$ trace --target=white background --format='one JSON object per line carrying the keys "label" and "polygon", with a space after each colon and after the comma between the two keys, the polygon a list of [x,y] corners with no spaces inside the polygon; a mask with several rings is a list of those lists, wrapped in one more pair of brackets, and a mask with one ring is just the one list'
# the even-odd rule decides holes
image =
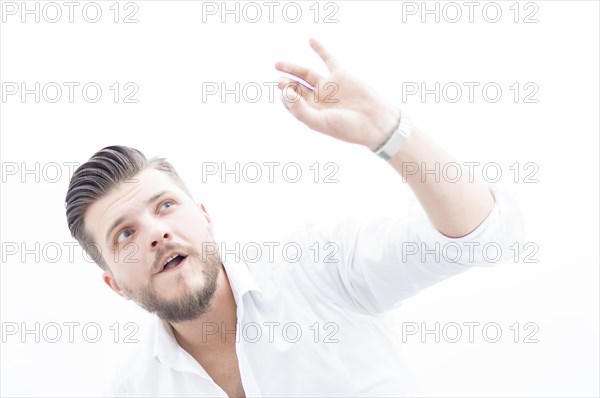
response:
{"label": "white background", "polygon": [[[317,24],[311,2],[298,2],[303,15],[296,24],[283,19],[281,2],[269,23],[267,7],[256,24],[231,16],[222,24],[219,15],[203,17],[201,1],[137,1],[136,23],[123,23],[123,17],[136,9],[119,4],[119,23],[113,23],[112,2],[99,2],[103,15],[97,24],[84,21],[81,1],[70,24],[66,6],[58,23],[15,15],[3,14],[0,43],[0,79],[33,88],[36,82],[79,82],[72,104],[65,89],[58,103],[13,95],[1,101],[2,219],[1,315],[2,331],[0,391],[3,396],[99,396],[116,362],[137,345],[124,343],[125,322],[135,322],[141,327],[134,337],[141,341],[149,316],[136,306],[119,298],[101,282],[101,270],[84,258],[78,246],[69,259],[70,238],[63,207],[69,176],[66,165],[57,178],[55,164],[82,163],[103,146],[118,144],[135,146],[149,156],[163,155],[171,159],[199,202],[204,202],[216,225],[217,238],[244,241],[272,240],[309,222],[355,215],[368,217],[410,211],[414,196],[393,170],[366,150],[313,132],[289,115],[277,97],[270,102],[266,85],[258,102],[213,96],[202,102],[203,82],[234,84],[276,82],[282,74],[272,67],[277,60],[293,61],[326,72],[324,65],[307,44],[310,36],[321,40],[348,68],[410,114],[414,122],[460,161],[497,162],[504,172],[499,180],[522,204],[527,220],[527,240],[540,249],[528,261],[508,262],[491,268],[475,269],[422,292],[397,311],[398,322],[425,322],[428,327],[449,322],[499,323],[504,334],[498,343],[487,343],[478,328],[473,344],[465,336],[455,344],[414,335],[402,344],[404,359],[428,396],[599,396],[598,152],[599,114],[599,7],[596,1],[577,1],[497,2],[503,13],[496,24],[485,20],[480,2],[469,23],[468,8],[458,1],[463,17],[453,24],[454,10],[447,7],[439,22],[403,12],[403,2],[340,1],[327,8],[322,1]],[[248,163],[297,162],[305,172],[299,184],[288,183],[277,173],[275,183],[222,182],[215,175],[202,182],[202,162]],[[414,95],[403,101],[403,82],[434,84],[479,82],[472,104],[465,86],[459,102]],[[336,162],[338,184],[313,183],[310,164]],[[80,322],[70,343],[65,325],[58,343],[45,342],[41,329],[50,323]],[[138,103],[113,102],[111,84],[136,83]],[[81,86],[96,81],[104,90],[98,103],[88,103],[81,96]],[[95,344],[84,340],[81,327],[92,321],[101,326],[102,338]],[[494,104],[482,97],[481,87],[493,81],[503,89],[501,98]],[[527,82],[537,84],[536,103],[524,103]],[[527,321],[536,324],[535,343],[525,343]],[[536,164],[535,183],[525,183],[527,162]],[[516,104],[510,88],[516,81],[522,90]],[[334,11],[338,23],[323,23],[324,17]],[[517,179],[509,167],[518,161],[521,172]],[[516,343],[510,326],[517,322],[520,333]],[[39,173],[22,174],[22,167],[33,169],[38,162]],[[119,321],[118,344],[110,326]],[[533,12],[537,23],[523,23],[526,16]],[[22,327],[33,329],[38,322],[40,332],[24,333]],[[487,19],[494,18],[494,9],[488,8]],[[16,324],[17,334],[4,333]],[[520,9],[517,24],[513,9]]]}

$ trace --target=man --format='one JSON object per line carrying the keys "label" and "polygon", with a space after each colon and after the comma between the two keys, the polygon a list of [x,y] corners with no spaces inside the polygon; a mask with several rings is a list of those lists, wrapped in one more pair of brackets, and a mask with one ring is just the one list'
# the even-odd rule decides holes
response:
{"label": "man", "polygon": [[[310,44],[327,65],[330,75],[326,78],[304,67],[280,62],[275,67],[308,83],[298,86],[283,78],[279,87],[297,94],[293,101],[287,91],[283,102],[294,116],[314,130],[348,142],[362,145],[378,153],[404,178],[426,212],[427,219],[405,221],[397,217],[366,223],[349,222],[331,226],[312,225],[293,239],[302,250],[301,258],[288,262],[284,258],[262,259],[250,267],[242,262],[223,262],[215,246],[212,221],[203,205],[196,206],[174,169],[163,159],[148,160],[136,149],[114,146],[99,151],[73,174],[66,200],[69,230],[86,250],[94,250],[106,284],[119,295],[158,315],[147,346],[142,346],[130,365],[117,373],[112,393],[118,396],[317,396],[398,395],[409,392],[410,383],[400,361],[389,314],[406,298],[431,285],[476,266],[488,265],[481,247],[491,242],[502,251],[501,260],[511,257],[511,246],[523,238],[521,213],[507,194],[477,182],[422,179],[420,173],[405,173],[403,163],[430,166],[454,161],[393,107],[342,68],[321,44],[311,39]],[[407,256],[404,251],[407,241],[428,252],[449,244],[455,250],[451,257],[438,255],[423,262],[420,255]],[[332,256],[313,256],[315,244],[321,249],[330,244]],[[325,89],[330,82],[336,89],[334,97]]]}

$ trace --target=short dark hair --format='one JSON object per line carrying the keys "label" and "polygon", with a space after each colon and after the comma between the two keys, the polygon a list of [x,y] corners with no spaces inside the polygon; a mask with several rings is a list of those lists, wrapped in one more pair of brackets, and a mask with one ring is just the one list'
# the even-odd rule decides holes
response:
{"label": "short dark hair", "polygon": [[145,169],[150,167],[166,173],[173,179],[175,183],[183,189],[188,196],[193,197],[171,164],[163,158],[156,157],[148,160],[140,150],[124,146],[108,146],[97,152],[86,162],[77,168],[70,181],[65,201],[67,222],[72,236],[76,239],[90,257],[104,270],[108,270],[108,265],[104,259],[98,245],[93,240],[86,230],[84,219],[86,213],[90,206],[119,184],[134,177]]}

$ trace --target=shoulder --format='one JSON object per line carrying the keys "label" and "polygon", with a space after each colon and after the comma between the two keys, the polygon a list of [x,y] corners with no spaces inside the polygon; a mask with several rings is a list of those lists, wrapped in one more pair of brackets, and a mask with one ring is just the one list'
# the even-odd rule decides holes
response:
{"label": "shoulder", "polygon": [[357,217],[349,217],[342,219],[328,219],[318,222],[309,223],[288,236],[289,241],[308,247],[312,247],[318,244],[334,243],[342,246],[343,249],[353,245],[360,230],[367,220],[361,219]]}

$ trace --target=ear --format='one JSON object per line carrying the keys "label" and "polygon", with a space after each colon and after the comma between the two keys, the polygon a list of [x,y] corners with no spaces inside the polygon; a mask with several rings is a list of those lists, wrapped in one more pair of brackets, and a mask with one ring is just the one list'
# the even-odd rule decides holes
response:
{"label": "ear", "polygon": [[123,291],[118,285],[112,274],[113,273],[109,270],[105,270],[102,275],[103,281],[116,293],[122,297],[127,300],[131,300],[130,299]]}
{"label": "ear", "polygon": [[200,203],[198,205],[200,210],[204,215],[207,220],[208,223],[212,225],[212,221],[209,215],[204,206],[204,204]]}

